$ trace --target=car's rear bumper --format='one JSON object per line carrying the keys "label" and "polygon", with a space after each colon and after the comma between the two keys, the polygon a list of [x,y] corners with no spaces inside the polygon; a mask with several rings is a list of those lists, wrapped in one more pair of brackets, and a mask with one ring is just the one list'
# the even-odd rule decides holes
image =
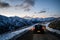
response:
{"label": "car's rear bumper", "polygon": [[44,31],[36,32],[38,31],[33,31],[33,34],[45,34],[45,32]]}

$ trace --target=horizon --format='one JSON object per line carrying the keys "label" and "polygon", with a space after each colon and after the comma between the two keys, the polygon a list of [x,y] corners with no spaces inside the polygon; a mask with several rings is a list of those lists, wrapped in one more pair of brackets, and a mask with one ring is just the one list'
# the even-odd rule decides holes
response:
{"label": "horizon", "polygon": [[[26,17],[31,18],[44,18],[42,17],[34,17],[26,16],[22,17],[16,16],[10,16],[0,15],[0,16],[11,17],[15,17],[24,18],[28,18]],[[44,17],[47,18],[60,18],[60,17]]]}

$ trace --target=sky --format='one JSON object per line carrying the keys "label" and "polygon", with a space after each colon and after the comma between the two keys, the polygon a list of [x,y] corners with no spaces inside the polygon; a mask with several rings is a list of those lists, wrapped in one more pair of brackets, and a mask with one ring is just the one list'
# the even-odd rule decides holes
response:
{"label": "sky", "polygon": [[42,18],[49,17],[60,17],[60,0],[0,0],[0,15],[9,16],[7,17],[13,16],[26,17],[27,16],[36,18],[34,17],[37,17],[41,18],[42,16]]}

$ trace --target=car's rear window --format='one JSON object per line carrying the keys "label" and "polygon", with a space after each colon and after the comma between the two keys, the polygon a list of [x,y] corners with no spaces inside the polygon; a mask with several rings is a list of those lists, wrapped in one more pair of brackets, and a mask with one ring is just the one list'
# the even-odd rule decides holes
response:
{"label": "car's rear window", "polygon": [[42,27],[42,25],[35,25],[36,30],[37,29],[41,29]]}

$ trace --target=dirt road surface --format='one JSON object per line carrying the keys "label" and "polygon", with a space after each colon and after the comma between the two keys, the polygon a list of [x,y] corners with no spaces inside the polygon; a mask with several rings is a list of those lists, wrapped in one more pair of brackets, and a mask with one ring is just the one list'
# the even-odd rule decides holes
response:
{"label": "dirt road surface", "polygon": [[48,33],[42,34],[34,34],[30,31],[28,32],[20,37],[19,37],[16,39],[15,38],[11,40],[59,40],[60,40],[59,38],[47,32]]}
{"label": "dirt road surface", "polygon": [[33,40],[60,40],[58,38],[50,34],[33,34]]}

